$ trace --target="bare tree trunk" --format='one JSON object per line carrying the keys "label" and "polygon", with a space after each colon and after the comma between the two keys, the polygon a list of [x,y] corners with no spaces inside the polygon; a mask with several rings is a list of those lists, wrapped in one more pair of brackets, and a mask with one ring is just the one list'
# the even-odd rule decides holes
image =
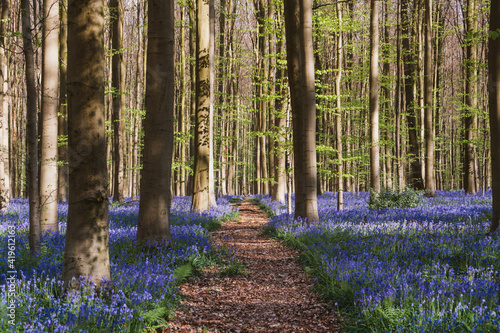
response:
{"label": "bare tree trunk", "polygon": [[432,92],[433,82],[432,59],[432,0],[425,0],[425,51],[424,74],[425,79],[424,90],[425,116],[425,144],[426,148],[425,161],[425,185],[426,195],[431,197],[435,196],[435,183],[434,164],[435,152],[434,148],[435,144],[434,139],[434,122],[433,111]]}
{"label": "bare tree trunk", "polygon": [[59,39],[59,0],[44,0],[43,5],[43,11],[45,20],[42,27],[42,33],[44,37],[42,41],[42,110],[41,115],[42,119],[41,148],[41,170],[40,175],[41,217],[40,222],[42,231],[52,231],[56,232],[59,231],[57,209],[58,179],[57,157],[58,145],[58,84],[59,62],[59,51],[58,47]]}
{"label": "bare tree trunk", "polygon": [[210,33],[209,48],[209,65],[210,99],[210,105],[209,109],[210,113],[209,120],[209,198],[210,206],[217,207],[215,192],[214,156],[214,111],[213,106],[214,102],[214,98],[215,68],[215,64],[214,60],[215,54],[215,15],[214,0],[209,0],[209,29]]}
{"label": "bare tree trunk", "polygon": [[38,144],[37,121],[37,96],[35,80],[34,54],[33,49],[31,29],[31,17],[29,0],[21,0],[22,21],[23,47],[26,65],[27,113],[27,156],[26,171],[29,202],[29,222],[30,226],[29,241],[30,250],[32,254],[38,254],[40,251],[40,200],[38,182]]}
{"label": "bare tree trunk", "polygon": [[417,122],[415,97],[413,91],[415,66],[413,65],[412,52],[410,45],[410,31],[411,23],[409,15],[409,0],[403,0],[401,10],[403,34],[404,37],[402,41],[403,50],[405,85],[405,99],[408,125],[409,145],[409,158],[410,168],[409,185],[416,190],[423,190],[424,186],[422,176],[422,172],[420,162],[420,156],[418,139],[417,134]]}
{"label": "bare tree trunk", "polygon": [[[1,0],[0,43],[0,126],[0,206],[0,211],[2,211],[9,205],[11,193],[9,158],[9,112],[6,102],[5,104],[7,91],[5,83],[8,75],[8,60],[5,52],[6,48],[5,41],[6,29],[8,20],[10,13],[10,0]],[[25,38],[31,38],[31,34]]]}
{"label": "bare tree trunk", "polygon": [[211,99],[210,82],[210,57],[209,53],[210,45],[209,2],[202,0],[197,0],[197,9],[196,20],[197,24],[196,61],[196,103],[195,126],[195,155],[194,182],[192,210],[197,211],[205,211],[209,209],[210,202],[209,187],[210,141],[210,103]]}
{"label": "bare tree trunk", "polygon": [[148,40],[146,86],[146,110],[144,148],[144,164],[142,172],[137,242],[141,245],[168,245],[171,239],[170,228],[171,181],[171,170],[174,141],[174,94],[175,90],[174,75],[174,57],[175,53],[174,32],[174,1],[150,0],[148,4]]}
{"label": "bare tree trunk", "polygon": [[[335,85],[336,87],[336,108],[337,112],[335,124],[337,154],[338,191],[337,202],[337,210],[343,210],[343,190],[344,192],[343,183],[344,183],[343,179],[342,134],[342,113],[341,90],[341,86],[343,59],[343,47],[342,49],[343,42],[342,33],[339,29],[336,42],[337,60],[337,73]],[[342,12],[341,3],[337,2],[336,6],[337,18],[339,22],[339,27],[342,26]]]}
{"label": "bare tree trunk", "polygon": [[312,29],[312,0],[292,0],[285,3],[285,20],[287,43],[287,61],[292,101],[294,154],[295,190],[296,194],[295,217],[304,219],[310,222],[318,221],[317,196],[316,142],[316,115],[314,73],[314,59]]}
{"label": "bare tree trunk", "polygon": [[492,33],[489,38],[489,54],[488,58],[489,74],[489,106],[491,157],[492,182],[493,214],[490,229],[490,233],[494,232],[499,228],[500,214],[500,142],[497,137],[500,133],[500,41],[500,20],[496,19],[500,16],[500,2],[492,0],[490,10],[490,27],[489,29]]}
{"label": "bare tree trunk", "polygon": [[465,60],[467,77],[465,79],[466,91],[465,95],[466,103],[465,116],[464,120],[465,126],[464,159],[464,186],[466,194],[473,194],[477,192],[476,174],[476,170],[475,166],[477,162],[475,143],[475,135],[477,124],[477,109],[478,105],[477,88],[477,43],[472,35],[477,32],[478,26],[478,22],[477,5],[476,0],[467,0],[467,29],[466,33],[467,47],[466,46],[467,59]]}
{"label": "bare tree trunk", "polygon": [[123,157],[123,143],[121,119],[125,108],[125,96],[124,92],[125,80],[125,69],[123,49],[123,7],[122,0],[110,0],[110,12],[112,23],[112,105],[113,143],[112,147],[113,169],[113,201],[123,201],[124,176]]}
{"label": "bare tree trunk", "polygon": [[[58,130],[59,136],[67,137],[67,109],[66,86],[67,82],[66,78],[67,66],[66,68],[67,60],[67,0],[62,0],[60,10],[60,19],[61,19],[59,40],[60,72],[59,97],[59,105]],[[68,172],[67,149],[67,141],[58,146],[58,156],[59,160],[58,173],[58,197],[61,202],[66,202],[68,197],[67,188],[68,190]]]}
{"label": "bare tree trunk", "polygon": [[68,287],[77,289],[80,275],[90,279],[100,288],[103,279],[110,280],[107,175],[105,124],[105,109],[104,96],[105,80],[104,71],[105,63],[104,40],[104,0],[90,0],[86,1],[70,0],[68,6],[68,117],[69,160],[70,164],[69,200],[67,228],[63,264],[62,279]]}
{"label": "bare tree trunk", "polygon": [[370,73],[370,147],[370,188],[376,193],[380,193],[380,153],[379,130],[379,74],[378,70],[379,62],[379,4],[377,0],[371,0],[371,17],[370,34],[371,38]]}

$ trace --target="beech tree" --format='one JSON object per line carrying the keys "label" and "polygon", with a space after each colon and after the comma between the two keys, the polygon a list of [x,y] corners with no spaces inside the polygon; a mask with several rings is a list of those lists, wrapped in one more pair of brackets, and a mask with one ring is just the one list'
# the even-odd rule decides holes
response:
{"label": "beech tree", "polygon": [[40,253],[40,202],[38,178],[38,139],[37,116],[37,96],[35,78],[34,54],[32,38],[31,11],[29,0],[21,0],[23,46],[23,50],[25,58],[26,68],[25,72],[27,92],[27,158],[26,169],[29,204],[29,245],[31,253],[36,254]]}
{"label": "beech tree", "polygon": [[285,3],[285,26],[287,42],[287,62],[291,97],[292,101],[294,158],[295,186],[295,217],[304,219],[310,222],[318,221],[317,196],[316,136],[316,105],[314,79],[314,61],[312,27],[312,0],[292,0]]}
{"label": "beech tree", "polygon": [[40,168],[40,187],[41,207],[40,222],[42,231],[59,231],[57,208],[58,182],[57,154],[58,150],[58,91],[59,69],[59,0],[43,0],[43,15],[44,19],[42,25],[42,65],[41,112],[41,145]]}
{"label": "beech tree", "polygon": [[500,21],[496,19],[500,16],[500,3],[497,1],[492,1],[490,11],[489,53],[488,58],[489,86],[489,109],[491,141],[491,156],[492,182],[493,214],[490,229],[490,233],[494,232],[499,228],[500,216],[500,143],[497,136],[500,132]]}
{"label": "beech tree", "polygon": [[169,245],[171,236],[170,231],[171,177],[174,130],[174,56],[175,52],[174,39],[174,0],[149,0],[148,5],[148,38],[146,84],[146,116],[144,126],[145,133],[143,154],[144,158],[140,191],[139,220],[137,234],[137,242],[141,245]]}
{"label": "beech tree", "polygon": [[10,0],[2,0],[0,10],[0,60],[0,137],[0,211],[3,211],[8,205],[10,201],[10,183],[9,160],[9,151],[8,140],[9,136],[8,127],[9,122],[8,111],[4,106],[6,105],[7,94],[5,82],[8,74],[5,37],[7,29],[7,23],[10,13]]}
{"label": "beech tree", "polygon": [[113,201],[123,201],[124,179],[124,174],[123,161],[124,157],[123,150],[122,117],[125,107],[125,69],[123,43],[123,5],[122,0],[110,0],[110,12],[112,23],[112,106],[113,142],[113,151],[112,155],[113,161]]}
{"label": "beech tree", "polygon": [[109,243],[107,173],[105,128],[105,106],[104,99],[105,77],[104,72],[105,62],[104,39],[104,0],[68,0],[68,59],[67,68],[68,84],[67,88],[68,98],[68,138],[69,160],[69,198],[67,226],[63,264],[62,278],[67,287],[78,288],[78,279],[82,276],[95,282],[98,289],[104,280],[110,280]]}
{"label": "beech tree", "polygon": [[380,193],[380,156],[379,121],[379,72],[378,68],[379,64],[379,0],[371,0],[371,13],[370,36],[370,105],[370,185],[370,189],[376,193]]}
{"label": "beech tree", "polygon": [[208,210],[210,205],[209,188],[210,150],[210,111],[211,107],[210,64],[210,22],[209,17],[210,7],[209,2],[214,0],[197,0],[196,15],[196,87],[195,97],[196,99],[195,124],[194,130],[195,134],[194,142],[195,146],[194,183],[192,205],[193,211],[204,211]]}

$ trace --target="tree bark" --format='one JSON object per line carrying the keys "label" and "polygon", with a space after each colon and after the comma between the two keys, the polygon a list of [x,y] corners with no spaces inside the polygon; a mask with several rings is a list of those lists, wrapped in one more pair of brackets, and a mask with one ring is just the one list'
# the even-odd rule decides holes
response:
{"label": "tree bark", "polygon": [[380,152],[379,129],[379,73],[378,69],[379,63],[379,5],[378,0],[371,0],[371,7],[370,44],[371,48],[370,63],[370,99],[369,103],[370,111],[370,187],[377,195],[380,191]]}
{"label": "tree bark", "polygon": [[316,142],[316,116],[314,70],[314,60],[312,26],[312,0],[292,0],[285,3],[285,22],[287,42],[287,60],[291,95],[292,99],[293,129],[295,187],[295,217],[305,219],[308,223],[318,221],[317,196]]}
{"label": "tree bark", "polygon": [[144,162],[141,181],[139,216],[137,235],[137,242],[141,245],[168,245],[171,239],[170,228],[171,182],[171,170],[174,141],[174,94],[175,90],[174,75],[174,56],[175,52],[174,33],[174,0],[150,0],[148,4],[148,40],[146,84],[146,110],[144,148]]}
{"label": "tree bark", "polygon": [[[341,86],[343,59],[343,41],[341,28],[338,30],[336,44],[337,60],[337,72],[335,85],[336,93],[336,109],[337,113],[335,122],[335,126],[337,154],[338,191],[337,200],[337,210],[343,210],[344,201],[343,203],[343,193],[344,189],[343,184],[343,179],[342,134],[342,111],[341,90]],[[337,17],[339,24],[339,29],[342,25],[342,12],[341,3],[337,1],[336,7]]]}
{"label": "tree bark", "polygon": [[42,26],[42,34],[44,37],[42,41],[42,97],[41,116],[42,128],[41,139],[40,182],[41,211],[40,222],[42,231],[48,231],[59,232],[57,209],[58,179],[57,157],[58,145],[58,95],[59,51],[58,47],[59,39],[59,0],[44,0],[43,5],[43,11],[45,20]]}
{"label": "tree bark", "polygon": [[113,200],[118,202],[123,201],[124,178],[123,155],[123,143],[121,118],[125,108],[125,96],[124,92],[125,80],[125,69],[123,47],[123,7],[122,0],[110,0],[110,12],[112,23],[112,111],[113,143],[112,148],[113,170]]}
{"label": "tree bark", "polygon": [[410,165],[409,186],[417,190],[423,190],[424,186],[422,176],[422,170],[420,160],[420,154],[417,133],[417,118],[415,104],[415,97],[413,92],[415,67],[413,61],[412,51],[410,45],[410,31],[412,26],[409,15],[409,0],[403,0],[401,10],[402,35],[404,36],[402,42],[403,50],[405,85],[405,99],[407,116],[408,128],[409,152],[408,156]]}
{"label": "tree bark", "polygon": [[[67,0],[61,0],[60,13],[60,17],[61,21],[60,26],[59,44],[60,66],[59,102],[58,131],[60,137],[67,137],[67,100],[66,96],[67,72],[66,63],[67,65]],[[62,202],[67,202],[68,196],[68,172],[67,149],[67,140],[64,140],[62,144],[60,142],[58,149],[58,157],[59,161],[58,172],[58,199]]]}
{"label": "tree bark", "polygon": [[[10,0],[1,0],[0,31],[0,212],[4,210],[10,203],[11,192],[9,158],[9,112],[6,101],[7,88],[9,86],[5,84],[8,76],[8,60],[5,51],[6,50],[5,39],[7,23],[10,13]],[[31,34],[29,36],[31,39]]]}
{"label": "tree bark", "polygon": [[493,214],[490,229],[490,233],[494,232],[499,228],[500,214],[500,142],[497,137],[500,133],[500,35],[500,21],[496,18],[500,17],[500,2],[492,0],[490,10],[490,29],[488,62],[489,80],[489,106],[491,157],[492,183],[492,201]]}
{"label": "tree bark", "polygon": [[478,26],[478,22],[477,5],[476,0],[467,0],[467,22],[466,37],[467,45],[466,50],[467,58],[465,61],[467,77],[465,79],[466,88],[465,97],[466,101],[464,123],[465,127],[464,154],[464,187],[466,194],[474,194],[478,191],[476,180],[477,171],[475,167],[477,159],[475,144],[475,136],[477,120],[477,109],[478,105],[477,88],[477,76],[478,72],[477,67],[477,45],[476,38],[472,35],[477,32]]}
{"label": "tree bark", "polygon": [[210,154],[210,103],[211,99],[210,82],[210,57],[209,53],[210,45],[209,12],[209,5],[208,1],[202,0],[197,0],[197,7],[196,20],[197,24],[196,58],[196,102],[195,125],[195,155],[194,178],[192,209],[194,211],[205,211],[209,209],[210,202],[209,193],[209,176]]}
{"label": "tree bark", "polygon": [[31,26],[31,17],[29,0],[21,0],[22,22],[23,45],[26,67],[27,111],[27,156],[26,171],[29,202],[29,224],[30,226],[29,239],[30,252],[37,255],[40,251],[40,200],[38,182],[38,142],[37,119],[37,96],[35,80],[34,54],[32,41]]}
{"label": "tree bark", "polygon": [[424,86],[425,122],[425,144],[426,148],[425,159],[425,187],[426,195],[431,197],[435,196],[436,185],[435,182],[435,172],[434,165],[435,153],[433,103],[432,89],[433,85],[432,56],[432,0],[425,0],[425,51],[424,74]]}
{"label": "tree bark", "polygon": [[62,278],[68,288],[77,288],[80,276],[91,279],[99,289],[103,280],[110,280],[109,245],[107,175],[104,92],[105,82],[104,70],[105,64],[104,37],[104,0],[70,0],[68,4],[68,118],[69,166],[70,170],[68,218],[63,265]]}

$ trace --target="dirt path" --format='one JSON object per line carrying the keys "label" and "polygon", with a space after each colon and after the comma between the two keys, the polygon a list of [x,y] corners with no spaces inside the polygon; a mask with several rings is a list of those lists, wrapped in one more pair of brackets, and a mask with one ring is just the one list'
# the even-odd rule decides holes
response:
{"label": "dirt path", "polygon": [[298,254],[278,242],[263,235],[262,230],[267,221],[266,214],[249,202],[244,201],[237,205],[242,216],[239,220],[223,224],[222,228],[212,234],[218,244],[225,243],[235,248],[237,259],[245,262],[247,274],[228,277],[221,277],[214,272],[209,272],[200,277],[192,278],[179,288],[186,298],[166,332],[278,332],[282,333],[295,332],[337,332],[339,329],[337,321],[331,310],[321,304],[311,291],[312,280],[306,276],[297,259]]}

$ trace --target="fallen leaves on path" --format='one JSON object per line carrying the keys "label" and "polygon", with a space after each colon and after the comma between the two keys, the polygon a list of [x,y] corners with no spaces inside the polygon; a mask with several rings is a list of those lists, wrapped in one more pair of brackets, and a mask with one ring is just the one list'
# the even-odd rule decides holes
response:
{"label": "fallen leaves on path", "polygon": [[339,332],[338,321],[331,309],[321,303],[311,291],[313,281],[306,276],[298,261],[298,253],[263,234],[262,230],[267,221],[265,213],[249,202],[244,200],[238,205],[241,216],[239,220],[224,223],[221,229],[212,233],[217,245],[228,244],[236,251],[236,258],[245,263],[247,274],[229,277],[222,277],[214,270],[207,270],[203,276],[191,278],[179,288],[185,298],[175,318],[163,332],[242,332]]}

